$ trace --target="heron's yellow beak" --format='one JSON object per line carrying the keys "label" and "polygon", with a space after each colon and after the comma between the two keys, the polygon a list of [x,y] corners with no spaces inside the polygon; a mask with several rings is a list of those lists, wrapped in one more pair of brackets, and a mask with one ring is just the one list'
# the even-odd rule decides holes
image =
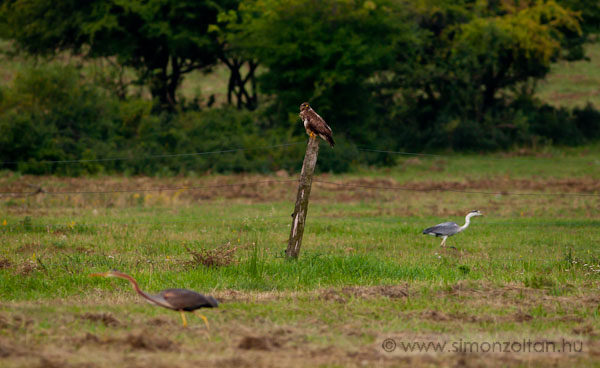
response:
{"label": "heron's yellow beak", "polygon": [[109,275],[109,273],[94,273],[89,275],[91,277],[108,277]]}

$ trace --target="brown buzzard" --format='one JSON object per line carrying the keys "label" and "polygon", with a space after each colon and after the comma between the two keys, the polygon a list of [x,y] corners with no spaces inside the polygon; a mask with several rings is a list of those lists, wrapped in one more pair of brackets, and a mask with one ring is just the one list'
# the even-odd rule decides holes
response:
{"label": "brown buzzard", "polygon": [[301,104],[300,109],[300,116],[304,124],[305,129],[308,135],[313,138],[317,135],[326,141],[334,148],[335,143],[332,137],[332,130],[322,118],[305,102]]}

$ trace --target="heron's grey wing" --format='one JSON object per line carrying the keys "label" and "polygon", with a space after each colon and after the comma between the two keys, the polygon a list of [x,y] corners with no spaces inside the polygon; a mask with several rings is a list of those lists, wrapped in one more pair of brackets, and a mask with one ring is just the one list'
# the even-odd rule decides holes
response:
{"label": "heron's grey wing", "polygon": [[190,290],[184,289],[166,289],[168,290],[161,291],[159,295],[170,305],[172,309],[190,311],[201,308],[213,308],[218,306],[218,302],[211,296],[206,296]]}
{"label": "heron's grey wing", "polygon": [[434,234],[437,236],[448,236],[453,235],[457,233],[460,227],[459,225],[453,222],[445,222],[426,229],[423,232],[423,234]]}

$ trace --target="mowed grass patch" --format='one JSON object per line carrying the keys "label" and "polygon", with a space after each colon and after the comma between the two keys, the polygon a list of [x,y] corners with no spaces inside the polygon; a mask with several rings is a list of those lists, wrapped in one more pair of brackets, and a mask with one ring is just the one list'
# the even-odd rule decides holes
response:
{"label": "mowed grass patch", "polygon": [[550,74],[547,76],[546,80],[538,85],[537,94],[541,99],[555,106],[566,107],[582,107],[587,104],[591,104],[597,108],[600,106],[600,95],[597,87],[600,82],[600,43],[597,42],[587,45],[585,49],[588,60],[584,60],[573,62],[561,61],[552,65]]}
{"label": "mowed grass patch", "polygon": [[[0,338],[7,350],[5,362],[15,365],[42,363],[46,360],[65,365],[90,364],[97,366],[151,366],[162,365],[190,367],[199,365],[234,366],[243,362],[244,366],[304,366],[308,365],[359,366],[455,365],[462,361],[489,366],[554,365],[590,364],[593,360],[589,353],[598,347],[591,337],[598,328],[593,296],[587,294],[568,299],[550,294],[542,290],[513,285],[500,286],[474,282],[463,282],[451,285],[436,285],[421,283],[389,287],[344,287],[301,292],[255,292],[217,291],[213,294],[224,302],[218,309],[203,311],[211,323],[211,330],[207,332],[199,319],[189,315],[190,327],[183,330],[178,314],[149,306],[126,290],[116,287],[113,292],[99,291],[69,300],[59,299],[43,303],[15,303],[0,310],[3,334]],[[447,339],[451,341],[481,341],[483,335],[490,341],[518,340],[526,338],[536,341],[585,341],[586,353],[561,355],[521,354],[387,354],[380,349],[383,339],[392,337],[400,341]],[[82,360],[82,354],[90,355]]]}
{"label": "mowed grass patch", "polygon": [[[387,215],[373,216],[377,205],[372,203],[355,203],[351,212],[348,204],[332,205],[317,202],[311,209],[306,230],[302,255],[298,261],[290,262],[283,257],[291,220],[285,214],[287,203],[273,203],[263,208],[265,218],[256,213],[262,207],[246,204],[230,205],[227,212],[233,215],[218,212],[221,204],[186,208],[184,217],[170,215],[167,208],[150,215],[134,216],[132,208],[122,210],[129,215],[101,218],[106,223],[99,223],[97,218],[80,218],[74,225],[69,217],[63,220],[65,225],[49,226],[39,223],[42,219],[18,222],[9,217],[11,225],[2,226],[4,258],[12,265],[2,270],[8,282],[3,294],[8,298],[27,299],[52,296],[58,291],[45,285],[60,284],[60,296],[80,293],[82,288],[93,288],[99,281],[87,282],[85,274],[115,268],[136,274],[149,288],[159,288],[168,284],[211,290],[229,289],[250,290],[306,290],[330,286],[392,284],[404,281],[456,282],[465,279],[526,283],[535,275],[548,279],[550,285],[560,285],[566,282],[578,284],[596,280],[598,274],[593,270],[600,262],[600,253],[591,246],[600,240],[599,222],[593,218],[501,217],[492,214],[474,219],[471,227],[463,233],[449,239],[448,243],[457,249],[439,247],[439,239],[421,234],[422,229],[447,219],[431,216],[405,218]],[[189,265],[192,257],[188,249],[213,249],[227,243],[240,246],[235,255],[236,263],[223,267],[206,267]],[[463,216],[449,216],[460,223]]]}

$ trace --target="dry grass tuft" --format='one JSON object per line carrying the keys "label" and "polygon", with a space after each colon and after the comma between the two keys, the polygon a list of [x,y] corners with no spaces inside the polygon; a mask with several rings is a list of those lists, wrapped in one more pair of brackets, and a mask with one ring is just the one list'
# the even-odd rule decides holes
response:
{"label": "dry grass tuft", "polygon": [[199,266],[210,267],[220,267],[232,265],[237,263],[236,255],[237,251],[246,246],[233,246],[229,241],[228,243],[212,249],[202,248],[198,250],[193,250],[186,246],[186,249],[193,258],[190,262],[186,262],[186,265],[194,268]]}
{"label": "dry grass tuft", "polygon": [[19,266],[16,271],[16,274],[26,276],[31,274],[39,270],[39,264],[32,261],[27,261],[19,265]]}

